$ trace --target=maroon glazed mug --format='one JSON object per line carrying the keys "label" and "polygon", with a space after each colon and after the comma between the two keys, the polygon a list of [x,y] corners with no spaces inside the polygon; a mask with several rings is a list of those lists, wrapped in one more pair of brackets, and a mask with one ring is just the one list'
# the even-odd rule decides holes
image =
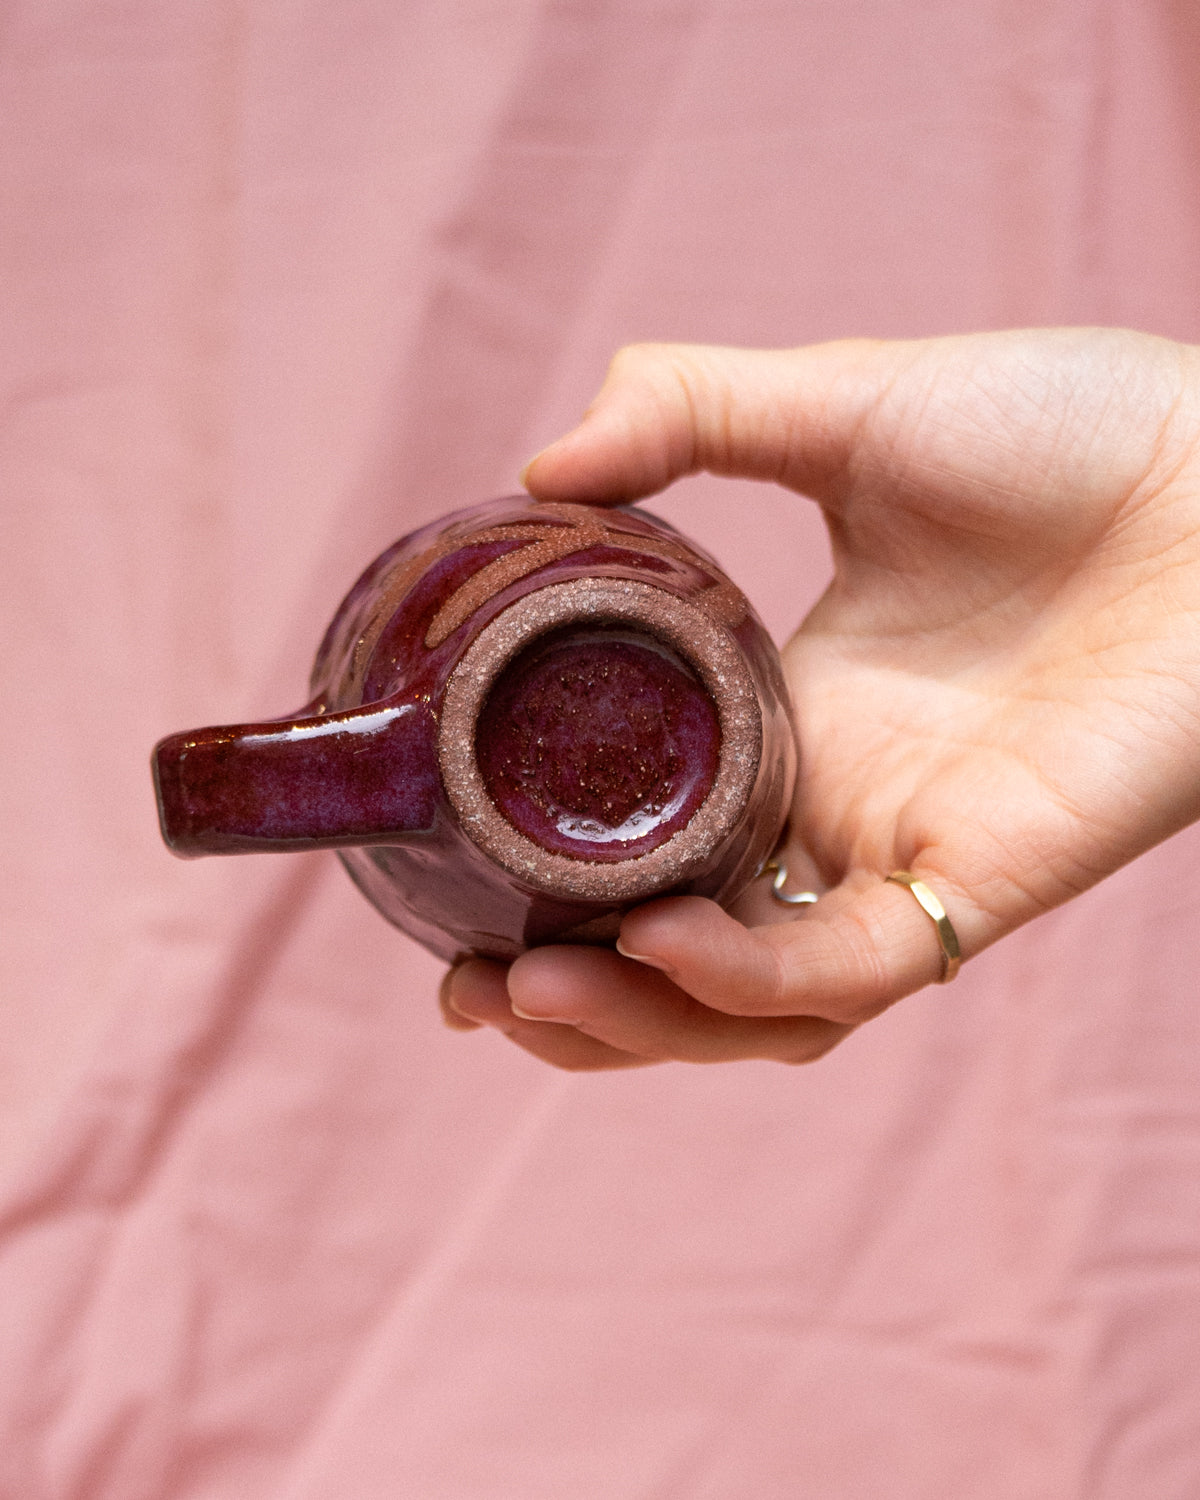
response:
{"label": "maroon glazed mug", "polygon": [[546,942],[611,942],[625,910],[656,895],[691,893],[728,903],[756,876],[780,837],[795,781],[795,749],[786,689],[774,645],[746,600],[715,564],[660,519],[635,509],[537,503],[520,496],[460,510],[403,538],[372,563],[343,601],[317,653],[309,704],[283,720],[196,730],[167,737],[154,750],[153,766],[163,838],[178,856],[335,848],[359,889],[389,920],[446,960],[472,953],[504,959]]}

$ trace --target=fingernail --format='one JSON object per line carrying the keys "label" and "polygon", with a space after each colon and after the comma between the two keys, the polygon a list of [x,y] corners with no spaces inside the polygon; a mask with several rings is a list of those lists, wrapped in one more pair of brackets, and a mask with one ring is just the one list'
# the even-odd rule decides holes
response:
{"label": "fingernail", "polygon": [[577,1021],[567,1018],[544,1014],[533,1014],[521,1009],[515,1001],[510,1001],[510,1008],[515,1016],[525,1020],[565,1025],[576,1025]]}
{"label": "fingernail", "polygon": [[457,969],[451,968],[444,975],[439,986],[439,1008],[444,1023],[450,1030],[463,1031],[479,1029],[481,1023],[459,1012],[451,997],[452,981]]}
{"label": "fingernail", "polygon": [[546,450],[542,449],[528,461],[524,465],[519,472],[518,478],[519,482],[522,486],[527,486],[527,478],[532,468],[537,462],[541,455]]}
{"label": "fingernail", "polygon": [[618,937],[616,944],[617,951],[623,956],[663,973],[670,977],[674,975],[674,969],[664,961],[658,958],[636,952],[625,946],[622,939]]}
{"label": "fingernail", "polygon": [[481,1028],[483,1023],[479,1022],[460,1013],[450,1004],[441,1011],[442,1019],[446,1027],[452,1030],[463,1032]]}

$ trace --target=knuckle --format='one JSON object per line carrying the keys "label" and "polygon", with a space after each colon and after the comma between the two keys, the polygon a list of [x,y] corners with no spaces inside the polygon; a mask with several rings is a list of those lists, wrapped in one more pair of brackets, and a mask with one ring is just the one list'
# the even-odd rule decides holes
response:
{"label": "knuckle", "polygon": [[784,924],[766,929],[764,945],[775,961],[763,979],[762,1005],[777,1014],[816,1016],[840,1026],[857,1026],[881,1014],[896,996],[886,954],[888,934],[875,926],[869,913],[847,908],[832,918],[818,931],[802,923]]}
{"label": "knuckle", "polygon": [[847,912],[852,940],[842,946],[842,970],[839,979],[845,995],[845,1001],[838,1006],[838,1019],[852,1025],[859,1025],[878,1016],[889,1006],[890,975],[881,946],[888,939],[877,923],[860,911]]}
{"label": "knuckle", "polygon": [[792,1007],[792,978],[785,960],[785,950],[777,946],[764,945],[764,956],[766,960],[763,966],[762,985],[762,1009],[771,1014],[785,1013]]}
{"label": "knuckle", "polygon": [[783,932],[782,927],[766,929],[752,949],[739,955],[736,971],[727,966],[719,996],[705,1001],[728,1014],[760,1018],[799,1013],[803,1008],[784,948],[780,948],[776,933]]}
{"label": "knuckle", "polygon": [[695,349],[690,345],[655,342],[641,342],[623,346],[614,356],[610,365],[610,373],[619,379],[635,378],[652,386],[667,398],[682,399],[690,410],[694,405],[697,391],[704,381],[704,373]]}

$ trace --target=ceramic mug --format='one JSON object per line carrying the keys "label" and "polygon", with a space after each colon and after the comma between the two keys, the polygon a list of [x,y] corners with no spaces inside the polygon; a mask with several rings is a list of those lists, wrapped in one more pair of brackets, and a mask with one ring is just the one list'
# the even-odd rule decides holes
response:
{"label": "ceramic mug", "polygon": [[506,959],[542,942],[611,942],[627,909],[658,894],[698,893],[728,904],[758,873],[781,835],[795,780],[795,748],[786,690],[775,647],[748,602],[713,561],[660,519],[638,509],[538,503],[518,496],[456,512],[403,538],[372,563],[342,602],[316,655],[310,703],[284,720],[195,730],[167,737],[154,750],[153,765],[163,837],[179,856],[335,848],[359,889],[390,921],[447,960],[469,953]]}

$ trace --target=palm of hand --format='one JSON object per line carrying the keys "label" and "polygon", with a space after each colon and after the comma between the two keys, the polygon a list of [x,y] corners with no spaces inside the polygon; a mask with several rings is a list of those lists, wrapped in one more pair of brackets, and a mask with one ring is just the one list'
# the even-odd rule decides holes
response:
{"label": "palm of hand", "polygon": [[1200,813],[1189,748],[1197,738],[1200,589],[1195,572],[1169,566],[1194,551],[1200,489],[1168,491],[1178,465],[1178,441],[1168,431],[1178,378],[1168,351],[1164,369],[1146,370],[1124,335],[1088,336],[1082,346],[1094,377],[1081,389],[1076,369],[1081,335],[1059,335],[1058,364],[1047,359],[1042,334],[1040,358],[981,365],[966,340],[961,363],[919,355],[871,416],[888,463],[850,476],[828,506],[838,577],[784,653],[806,758],[793,820],[830,885],[857,871],[877,873],[923,861],[975,908],[960,924],[974,951],[1018,923],[1080,891]]}

